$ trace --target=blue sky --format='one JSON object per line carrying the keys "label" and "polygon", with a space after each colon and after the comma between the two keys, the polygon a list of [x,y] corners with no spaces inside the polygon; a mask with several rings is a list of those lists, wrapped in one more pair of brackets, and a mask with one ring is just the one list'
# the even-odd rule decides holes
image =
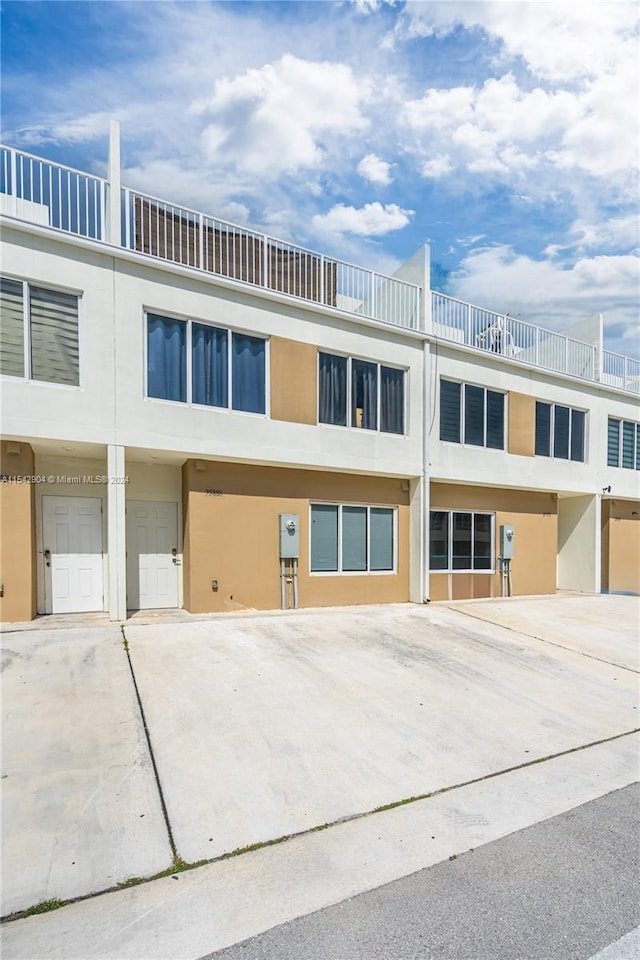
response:
{"label": "blue sky", "polygon": [[378,0],[291,2],[48,2],[2,2],[2,141],[42,156],[99,173],[104,173],[109,116],[122,123],[123,183],[383,272],[391,272],[427,240],[431,245],[434,287],[481,305],[559,330],[602,310],[608,349],[640,356],[638,309],[638,5],[633,2],[385,2]]}

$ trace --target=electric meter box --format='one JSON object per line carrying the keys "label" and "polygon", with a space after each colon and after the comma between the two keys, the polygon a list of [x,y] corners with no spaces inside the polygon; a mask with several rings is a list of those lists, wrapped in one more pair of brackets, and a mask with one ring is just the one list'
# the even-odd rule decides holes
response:
{"label": "electric meter box", "polygon": [[299,516],[291,514],[283,514],[279,516],[279,529],[280,559],[299,559]]}
{"label": "electric meter box", "polygon": [[513,525],[510,524],[500,525],[499,532],[499,544],[500,550],[499,555],[501,559],[511,559],[514,557],[515,531]]}

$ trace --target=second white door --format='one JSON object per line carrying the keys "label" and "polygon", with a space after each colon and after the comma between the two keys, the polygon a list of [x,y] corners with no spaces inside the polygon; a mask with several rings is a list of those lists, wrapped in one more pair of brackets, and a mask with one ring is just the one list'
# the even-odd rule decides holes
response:
{"label": "second white door", "polygon": [[129,609],[143,609],[170,608],[178,606],[178,578],[179,572],[177,502],[128,501],[126,517],[127,531],[127,605]]}

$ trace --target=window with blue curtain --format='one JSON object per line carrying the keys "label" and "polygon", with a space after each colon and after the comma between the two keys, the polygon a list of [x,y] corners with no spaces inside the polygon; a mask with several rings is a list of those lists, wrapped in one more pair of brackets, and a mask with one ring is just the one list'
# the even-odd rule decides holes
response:
{"label": "window with blue curtain", "polygon": [[187,401],[186,366],[186,338],[187,326],[186,321],[150,314],[147,317],[147,393],[149,397],[183,402]]}
{"label": "window with blue curtain", "polygon": [[404,371],[398,369],[381,366],[380,371],[380,428],[382,432],[404,434]]}
{"label": "window with blue curtain", "polygon": [[192,398],[194,403],[218,407],[228,407],[228,330],[202,324],[192,323]]}
{"label": "window with blue curtain", "polygon": [[378,426],[377,419],[377,391],[378,365],[370,362],[353,359],[351,380],[352,392],[352,406],[351,425],[358,428],[376,430]]}
{"label": "window with blue curtain", "polygon": [[458,443],[460,442],[461,396],[461,383],[441,379],[440,384],[440,440]]}
{"label": "window with blue curtain", "polygon": [[347,426],[347,358],[328,354],[320,352],[319,357],[319,422],[322,423],[343,426]]}
{"label": "window with blue curtain", "polygon": [[367,571],[367,507],[342,506],[342,570],[348,572]]}
{"label": "window with blue curtain", "polygon": [[635,469],[640,471],[640,424],[636,424],[636,446]]}
{"label": "window with blue curtain", "polygon": [[265,340],[244,334],[232,333],[232,408],[238,411],[265,414]]}

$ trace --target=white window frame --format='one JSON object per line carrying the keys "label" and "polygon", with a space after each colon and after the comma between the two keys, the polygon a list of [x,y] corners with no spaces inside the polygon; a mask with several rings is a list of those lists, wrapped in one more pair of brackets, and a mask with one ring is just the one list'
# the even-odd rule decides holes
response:
{"label": "white window frame", "polygon": [[[551,407],[549,435],[549,454],[541,454],[535,453],[536,437],[535,407],[534,410],[534,456],[540,458],[553,460],[570,464],[584,464],[588,462],[589,411],[585,408],[575,407],[560,401],[549,401],[536,398],[535,402]],[[554,454],[555,443],[555,409],[558,406],[569,409],[568,452],[568,458],[558,457]],[[583,447],[584,459],[574,461],[571,457],[572,425],[572,415],[573,411],[584,414],[584,426]]]}
{"label": "white window frame", "polygon": [[[398,438],[408,436],[408,392],[409,372],[408,368],[398,364],[383,362],[366,357],[318,347],[317,352],[317,398],[316,419],[318,426],[342,430],[352,430],[365,434],[372,434],[379,433],[384,436]],[[347,359],[346,398],[346,425],[326,423],[320,421],[320,354]],[[377,369],[376,387],[377,391],[377,421],[375,430],[355,426],[351,422],[352,364],[354,360],[376,365]],[[403,375],[403,433],[390,432],[381,430],[381,390],[381,367],[402,371]]]}
{"label": "white window frame", "polygon": [[[80,290],[66,287],[45,281],[28,280],[2,271],[2,278],[22,284],[23,314],[23,375],[0,374],[4,380],[27,383],[31,386],[50,387],[70,391],[84,391],[84,339],[83,306],[83,294]],[[78,384],[66,384],[48,380],[36,379],[32,378],[31,335],[31,286],[76,297],[77,301],[78,325]]]}
{"label": "white window frame", "polygon": [[[438,442],[458,447],[462,446],[471,449],[482,449],[496,453],[507,453],[508,421],[509,410],[508,391],[493,388],[485,385],[441,375],[438,384]],[[461,387],[460,417],[459,424],[459,441],[440,440],[441,398],[440,400],[441,386],[443,381],[458,383]],[[483,444],[478,444],[467,443],[465,439],[465,424],[466,386],[475,387],[484,391],[483,413]],[[503,434],[501,447],[489,447],[486,442],[487,428],[487,404],[486,397],[487,391],[501,395],[504,399],[503,414]]]}
{"label": "white window frame", "polygon": [[[386,504],[342,503],[315,500],[309,504],[309,574],[314,577],[359,576],[382,576],[397,575],[398,571],[398,506]],[[338,508],[338,530],[337,547],[338,569],[331,571],[312,571],[312,510],[314,506],[330,506]],[[342,571],[342,557],[343,535],[342,513],[343,507],[360,507],[366,509],[367,562],[367,569],[360,571]],[[393,565],[391,570],[370,570],[370,513],[371,509],[383,509],[392,511]]]}
{"label": "white window frame", "polygon": [[[435,512],[448,514],[448,564],[446,568],[431,569],[431,538],[429,535],[429,574],[460,574],[491,575],[496,573],[496,516],[495,512],[483,510],[470,510],[457,508],[429,507],[429,521],[431,513]],[[453,568],[453,514],[470,514],[472,519],[471,555],[473,564],[474,556],[474,546],[473,533],[476,515],[483,516],[489,516],[491,520],[491,567],[487,569],[464,568]],[[431,527],[429,522],[429,532]]]}
{"label": "white window frame", "polygon": [[[144,399],[149,402],[210,411],[226,414],[243,415],[267,420],[270,416],[270,337],[245,329],[225,326],[196,318],[145,306],[143,330]],[[186,400],[182,401],[148,396],[148,320],[149,314],[186,323],[185,349],[186,353]],[[207,326],[227,332],[227,406],[218,406],[193,402],[192,365],[192,327],[194,323],[203,326]],[[232,344],[233,334],[244,335],[264,341],[265,347],[265,413],[259,413],[235,409],[231,404],[233,395]]]}
{"label": "white window frame", "polygon": [[[632,470],[638,471],[637,460],[638,446],[640,442],[638,434],[639,423],[621,417],[617,417],[608,415],[607,422],[607,467],[613,467],[617,469]],[[633,462],[632,467],[626,467],[623,463],[623,425],[626,423],[632,425],[634,430]],[[618,440],[617,463],[615,466],[608,463],[608,439],[609,421],[614,421],[618,423],[619,431]]]}

